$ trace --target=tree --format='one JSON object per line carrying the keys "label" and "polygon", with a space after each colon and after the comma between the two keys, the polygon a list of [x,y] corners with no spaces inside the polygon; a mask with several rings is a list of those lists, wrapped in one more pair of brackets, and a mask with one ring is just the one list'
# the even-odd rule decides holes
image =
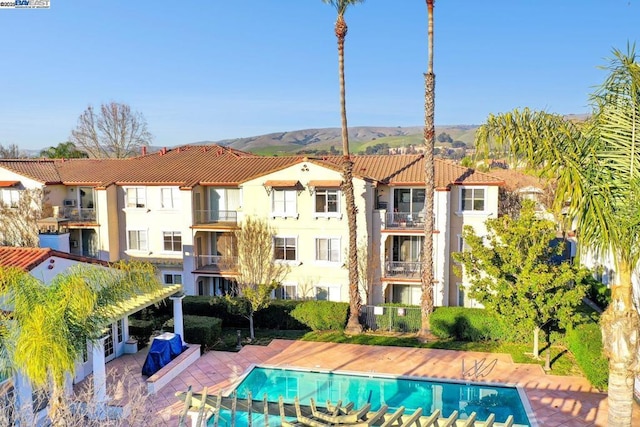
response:
{"label": "tree", "polygon": [[369,246],[365,240],[358,246],[358,262],[359,266],[358,269],[361,293],[365,296],[365,302],[369,303],[369,297],[372,283],[374,283],[376,271],[380,268],[380,258],[379,249],[374,245]]}
{"label": "tree", "polygon": [[533,331],[533,355],[539,357],[539,331],[544,330],[548,335],[555,321],[563,328],[571,325],[577,320],[575,308],[580,304],[586,292],[586,286],[581,281],[590,273],[585,269],[578,268],[568,260],[561,260],[564,247],[556,241],[556,227],[554,222],[536,218],[533,201],[525,200],[518,218],[507,215],[486,221],[487,237],[478,236],[471,226],[464,226],[463,239],[468,250],[453,255],[454,259],[462,264],[462,271],[471,283],[469,295],[480,302],[487,310],[495,313],[506,319],[508,324],[521,326]]}
{"label": "tree", "polygon": [[608,396],[609,405],[608,426],[630,426],[633,406],[633,377],[638,371],[638,339],[639,317],[633,303],[631,278],[640,258],[640,157],[638,151],[640,144],[640,68],[632,45],[625,54],[618,50],[613,50],[613,57],[607,66],[608,76],[592,96],[593,114],[589,120],[582,124],[573,123],[562,116],[525,109],[489,117],[486,123],[476,132],[476,148],[487,157],[491,148],[506,150],[512,158],[532,169],[538,168],[543,175],[557,177],[555,207],[557,212],[566,204],[568,218],[576,222],[579,246],[598,255],[612,255],[618,272],[617,280],[612,287],[612,302],[601,317],[600,323],[605,351],[609,358],[609,373]]}
{"label": "tree", "polygon": [[42,209],[43,191],[40,189],[26,189],[24,190],[12,190],[6,193],[9,195],[0,201],[0,243],[4,245],[24,247],[38,247],[39,243],[39,230],[36,222],[42,217]]}
{"label": "tree", "polygon": [[434,156],[435,136],[435,124],[434,120],[435,108],[435,76],[433,68],[434,22],[434,6],[435,0],[426,0],[428,15],[428,68],[425,74],[425,119],[424,136],[425,152],[424,156],[425,168],[425,212],[423,248],[421,255],[421,327],[417,337],[422,340],[426,340],[430,335],[430,316],[434,309],[433,290],[434,275],[433,267],[434,198],[435,176]]}
{"label": "tree", "polygon": [[15,159],[26,158],[28,157],[25,153],[21,151],[17,145],[11,144],[5,147],[0,143],[0,158],[7,159]]}
{"label": "tree", "polygon": [[[452,143],[453,141],[453,139],[449,134],[445,132],[442,132],[438,135],[437,140],[438,142],[445,143]],[[432,5],[431,7],[433,7],[433,4]],[[433,3],[435,2],[436,1],[432,2]]]}
{"label": "tree", "polygon": [[132,111],[129,105],[113,102],[101,105],[99,111],[95,111],[91,105],[80,115],[77,126],[71,133],[70,140],[75,146],[89,154],[93,158],[125,158],[138,154],[141,148],[149,145],[153,136],[147,131],[147,123],[142,113]]}
{"label": "tree", "polygon": [[227,297],[229,302],[244,316],[249,320],[250,332],[250,340],[255,339],[253,317],[255,312],[267,307],[271,301],[271,294],[278,287],[289,272],[288,265],[276,261],[274,255],[274,245],[275,231],[265,220],[246,217],[243,221],[240,229],[235,232],[235,236],[238,256],[236,285],[238,295],[245,299],[246,305],[240,300]]}
{"label": "tree", "polygon": [[65,158],[69,159],[74,158],[87,158],[90,156],[85,152],[77,149],[73,142],[67,141],[68,142],[63,142],[54,147],[49,147],[41,151],[40,154],[41,157],[50,158]]}
{"label": "tree", "polygon": [[343,151],[343,158],[342,162],[344,183],[342,189],[345,194],[349,235],[348,253],[349,257],[348,265],[349,271],[349,290],[350,312],[345,332],[349,334],[360,334],[363,329],[359,319],[361,304],[361,298],[359,290],[357,238],[357,211],[355,200],[353,182],[353,162],[350,157],[346,108],[346,95],[344,65],[344,44],[348,29],[344,16],[348,7],[362,2],[365,0],[323,0],[324,3],[330,4],[337,9],[337,18],[334,29],[338,44],[339,81],[340,91],[341,128]]}
{"label": "tree", "polygon": [[118,262],[110,269],[93,266],[78,265],[57,276],[47,285],[24,271],[13,268],[0,268],[0,296],[7,306],[14,307],[11,316],[14,321],[3,324],[0,333],[4,335],[0,341],[6,344],[6,361],[11,370],[20,369],[36,387],[51,387],[50,411],[49,416],[53,425],[59,425],[60,408],[63,404],[63,391],[66,375],[75,371],[75,361],[82,356],[87,340],[94,341],[101,337],[104,327],[112,321],[110,307],[142,293],[160,289],[153,265],[136,262]]}

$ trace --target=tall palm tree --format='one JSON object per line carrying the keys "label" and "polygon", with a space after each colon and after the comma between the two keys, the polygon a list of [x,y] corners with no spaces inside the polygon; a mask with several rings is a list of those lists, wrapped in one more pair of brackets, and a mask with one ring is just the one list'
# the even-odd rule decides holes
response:
{"label": "tall palm tree", "polygon": [[344,18],[344,14],[349,6],[364,2],[364,0],[323,0],[324,3],[330,4],[337,9],[337,19],[335,23],[335,33],[338,43],[339,76],[343,158],[343,176],[344,182],[342,188],[345,194],[349,234],[348,257],[350,314],[345,331],[350,334],[357,334],[362,332],[362,326],[359,321],[359,314],[361,306],[361,299],[359,289],[357,234],[356,210],[353,182],[353,162],[350,157],[349,148],[346,108],[345,80],[344,69],[344,45],[348,28]]}
{"label": "tall palm tree", "polygon": [[569,202],[569,217],[575,220],[580,247],[598,256],[612,255],[617,269],[617,280],[612,286],[612,302],[601,317],[600,323],[605,351],[609,359],[608,399],[609,403],[608,426],[630,426],[633,406],[633,380],[638,370],[638,353],[639,315],[633,303],[631,276],[640,259],[640,118],[640,66],[632,45],[625,54],[616,50],[607,68],[610,75],[592,96],[593,115],[586,123],[576,124],[560,116],[543,112],[519,111],[493,116],[476,133],[476,147],[487,156],[491,147],[506,148],[514,160],[557,178],[556,207]]}
{"label": "tall palm tree", "polygon": [[161,286],[155,277],[152,265],[135,262],[130,263],[118,262],[110,269],[80,266],[70,269],[68,273],[58,275],[48,286],[22,270],[11,268],[0,268],[0,297],[12,310],[11,316],[14,321],[6,324],[7,328],[2,330],[8,350],[4,361],[14,368],[18,367],[36,387],[51,387],[50,411],[49,416],[53,425],[58,425],[57,421],[62,402],[66,374],[74,372],[76,362],[86,347],[87,340],[95,341],[103,335],[104,328],[112,321],[109,307],[142,293],[157,290]]}
{"label": "tall palm tree", "polygon": [[421,328],[417,336],[424,341],[430,334],[430,316],[433,311],[433,282],[434,278],[433,267],[434,195],[434,158],[433,154],[435,141],[435,125],[434,121],[435,105],[435,75],[433,70],[434,24],[433,14],[435,0],[426,0],[428,15],[428,71],[424,74],[425,80],[425,124],[424,133],[425,155],[425,206],[424,237],[422,253],[421,294]]}

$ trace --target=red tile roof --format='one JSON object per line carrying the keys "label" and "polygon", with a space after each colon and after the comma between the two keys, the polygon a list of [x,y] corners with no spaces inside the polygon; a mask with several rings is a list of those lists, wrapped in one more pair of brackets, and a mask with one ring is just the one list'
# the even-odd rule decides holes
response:
{"label": "red tile roof", "polygon": [[[46,184],[87,185],[105,186],[115,183],[119,185],[176,185],[188,187],[198,184],[205,185],[234,186],[302,162],[312,162],[341,172],[342,156],[316,157],[309,158],[301,156],[263,157],[216,145],[186,146],[128,159],[107,159],[39,160],[0,161],[0,166],[37,180]],[[373,155],[353,156],[355,176],[390,185],[419,185],[424,183],[424,158],[422,154],[410,155]],[[447,161],[435,159],[436,188],[444,188],[454,183],[502,185],[503,181],[499,178],[472,170]]]}
{"label": "red tile roof", "polygon": [[68,259],[95,264],[108,265],[106,262],[86,257],[78,256],[48,248],[7,247],[5,246],[0,246],[0,267],[15,267],[26,271],[30,271],[53,256]]}

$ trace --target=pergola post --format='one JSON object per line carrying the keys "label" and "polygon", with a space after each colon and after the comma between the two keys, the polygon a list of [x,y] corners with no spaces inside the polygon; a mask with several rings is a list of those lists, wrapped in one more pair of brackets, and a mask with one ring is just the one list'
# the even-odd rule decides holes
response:
{"label": "pergola post", "polygon": [[26,426],[30,426],[34,425],[33,400],[33,392],[31,384],[28,378],[24,374],[18,371],[14,375],[14,386],[16,393],[16,407],[19,420],[17,425]]}
{"label": "pergola post", "polygon": [[174,333],[179,334],[181,338],[183,344],[185,343],[184,334],[184,327],[183,310],[182,301],[185,295],[184,293],[179,293],[169,298],[173,301],[174,330]]}
{"label": "pergola post", "polygon": [[98,419],[106,416],[107,393],[106,386],[106,367],[104,346],[107,336],[105,335],[92,344],[93,370],[93,399],[95,404],[98,409]]}

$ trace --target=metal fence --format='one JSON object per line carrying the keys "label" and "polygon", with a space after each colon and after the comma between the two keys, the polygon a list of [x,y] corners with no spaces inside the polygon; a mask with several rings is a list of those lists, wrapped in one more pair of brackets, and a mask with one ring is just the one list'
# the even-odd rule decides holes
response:
{"label": "metal fence", "polygon": [[421,326],[421,308],[413,306],[401,306],[397,305],[391,306],[376,306],[369,305],[361,307],[361,314],[367,328],[375,331],[402,332],[406,333],[419,331]]}

